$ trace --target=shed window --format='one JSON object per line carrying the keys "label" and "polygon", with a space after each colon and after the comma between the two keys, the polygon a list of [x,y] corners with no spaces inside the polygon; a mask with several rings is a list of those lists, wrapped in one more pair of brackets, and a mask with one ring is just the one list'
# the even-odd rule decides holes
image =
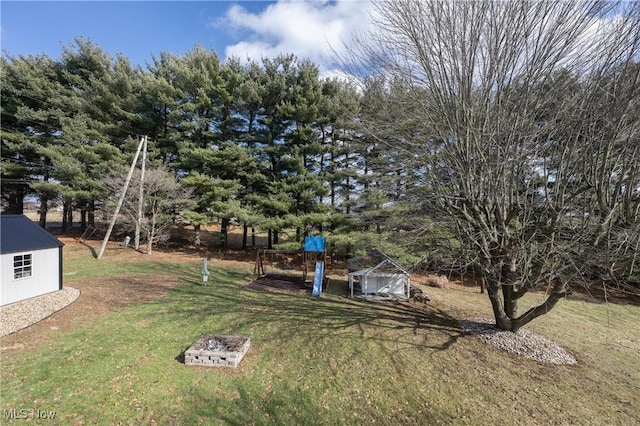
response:
{"label": "shed window", "polygon": [[14,256],[14,279],[26,278],[32,276],[32,254],[25,254],[23,255],[18,255]]}

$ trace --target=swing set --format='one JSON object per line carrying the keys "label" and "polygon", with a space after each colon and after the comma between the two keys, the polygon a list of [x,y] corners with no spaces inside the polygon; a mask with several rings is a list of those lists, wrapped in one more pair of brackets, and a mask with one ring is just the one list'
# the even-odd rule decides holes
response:
{"label": "swing set", "polygon": [[306,236],[301,250],[288,250],[268,249],[258,250],[253,273],[254,280],[268,276],[272,277],[276,276],[286,279],[300,279],[306,283],[309,270],[314,271],[316,267],[316,262],[320,262],[324,265],[326,258],[326,243],[324,237],[316,236]]}

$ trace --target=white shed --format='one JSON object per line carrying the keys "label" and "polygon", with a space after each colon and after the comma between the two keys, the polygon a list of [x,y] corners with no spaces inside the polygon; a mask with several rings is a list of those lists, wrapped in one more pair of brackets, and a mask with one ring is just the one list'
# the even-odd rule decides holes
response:
{"label": "white shed", "polygon": [[355,295],[367,298],[390,298],[408,300],[410,296],[410,274],[394,261],[385,255],[383,260],[374,267],[363,269],[349,273],[348,281],[351,298]]}
{"label": "white shed", "polygon": [[63,289],[63,281],[62,249],[64,244],[24,215],[0,215],[0,306],[9,304]]}

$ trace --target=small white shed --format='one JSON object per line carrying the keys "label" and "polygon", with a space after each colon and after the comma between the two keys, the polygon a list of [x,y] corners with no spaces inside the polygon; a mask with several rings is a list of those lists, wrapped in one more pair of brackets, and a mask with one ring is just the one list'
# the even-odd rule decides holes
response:
{"label": "small white shed", "polygon": [[390,298],[408,300],[410,296],[410,274],[406,271],[397,263],[385,255],[383,260],[375,266],[363,269],[349,273],[348,282],[351,297],[357,296],[368,298]]}
{"label": "small white shed", "polygon": [[62,253],[63,243],[24,215],[0,215],[0,306],[5,305],[63,289],[63,261]]}

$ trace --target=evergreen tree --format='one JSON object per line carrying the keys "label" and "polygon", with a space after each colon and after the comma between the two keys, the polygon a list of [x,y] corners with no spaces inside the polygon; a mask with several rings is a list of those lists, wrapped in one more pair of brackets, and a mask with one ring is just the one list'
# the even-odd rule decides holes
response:
{"label": "evergreen tree", "polygon": [[7,213],[22,214],[24,197],[29,193],[40,196],[40,226],[46,226],[46,214],[50,201],[54,201],[60,191],[50,181],[55,178],[60,178],[49,154],[51,150],[60,145],[60,141],[66,116],[77,104],[71,93],[59,83],[59,65],[46,55],[2,58],[2,193]]}

